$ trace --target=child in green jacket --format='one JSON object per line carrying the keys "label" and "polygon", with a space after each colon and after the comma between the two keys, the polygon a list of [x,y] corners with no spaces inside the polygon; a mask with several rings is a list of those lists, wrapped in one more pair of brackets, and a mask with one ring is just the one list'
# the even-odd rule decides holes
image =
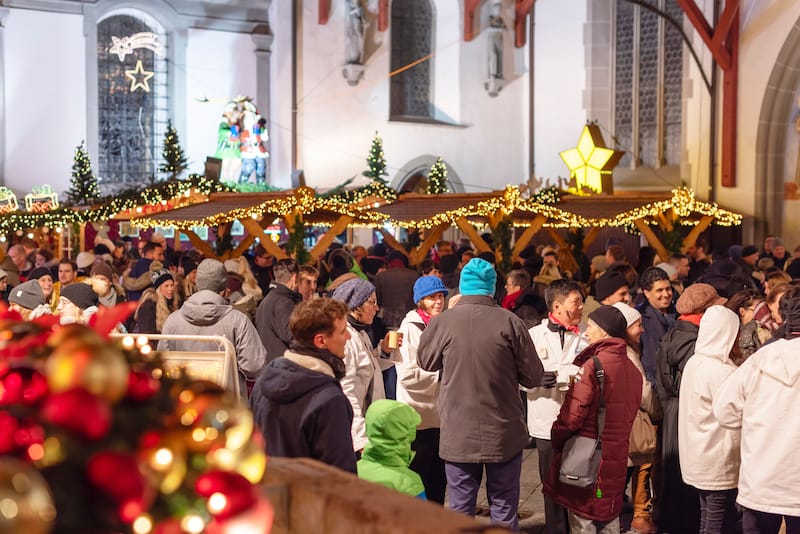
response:
{"label": "child in green jacket", "polygon": [[372,403],[366,413],[365,420],[368,442],[365,446],[361,459],[357,464],[358,476],[365,480],[380,484],[400,492],[426,500],[425,489],[420,476],[409,468],[414,453],[410,447],[416,436],[416,429],[421,420],[419,414],[408,405],[393,400],[381,399]]}

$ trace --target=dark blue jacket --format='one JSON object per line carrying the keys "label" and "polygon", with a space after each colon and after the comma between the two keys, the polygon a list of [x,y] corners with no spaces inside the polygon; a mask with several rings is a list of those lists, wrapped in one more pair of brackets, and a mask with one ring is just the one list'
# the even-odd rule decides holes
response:
{"label": "dark blue jacket", "polygon": [[326,374],[305,368],[281,356],[267,364],[253,389],[250,400],[255,420],[266,441],[266,451],[268,455],[280,457],[309,457],[356,474],[356,460],[350,431],[353,418],[352,408],[336,379]]}
{"label": "dark blue jacket", "polygon": [[642,316],[642,325],[644,329],[641,339],[641,361],[645,371],[646,378],[650,383],[655,383],[656,369],[656,359],[659,343],[663,335],[674,326],[676,318],[671,314],[665,315],[651,306],[646,299],[636,308]]}

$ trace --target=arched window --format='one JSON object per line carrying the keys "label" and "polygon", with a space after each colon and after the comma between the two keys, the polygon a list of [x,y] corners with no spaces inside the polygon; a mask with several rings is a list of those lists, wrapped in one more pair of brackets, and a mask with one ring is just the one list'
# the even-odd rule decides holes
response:
{"label": "arched window", "polygon": [[[656,14],[626,0],[618,0],[616,4],[614,62],[614,133],[620,147],[627,151],[619,165],[633,168],[641,166],[658,167],[680,164],[683,63],[683,41],[678,31]],[[653,4],[674,19],[682,20],[683,13],[676,0],[659,0]]]}
{"label": "arched window", "polygon": [[98,137],[97,172],[104,193],[112,193],[147,182],[156,176],[163,134],[168,117],[166,36],[163,27],[152,17],[137,10],[116,10],[97,23]]}
{"label": "arched window", "polygon": [[[400,69],[432,53],[434,15],[430,0],[405,0],[392,2],[391,13],[391,72]],[[431,95],[432,75],[431,60],[425,60],[391,78],[390,89],[390,120],[427,119],[434,117]]]}

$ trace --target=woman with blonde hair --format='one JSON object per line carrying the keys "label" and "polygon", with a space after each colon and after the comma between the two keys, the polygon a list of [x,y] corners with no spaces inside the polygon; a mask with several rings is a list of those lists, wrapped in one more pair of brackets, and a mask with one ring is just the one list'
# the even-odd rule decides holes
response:
{"label": "woman with blonde hair", "polygon": [[179,308],[175,294],[175,281],[171,272],[163,268],[159,262],[154,262],[151,266],[151,273],[152,285],[143,293],[134,316],[135,324],[134,333],[159,334],[168,316]]}
{"label": "woman with blonde hair", "polygon": [[235,273],[243,277],[241,291],[245,296],[249,296],[254,300],[256,304],[262,299],[263,293],[245,257],[240,256],[236,258],[230,259],[225,261],[225,265],[226,271]]}
{"label": "woman with blonde hair", "polygon": [[51,312],[50,307],[46,302],[41,286],[37,280],[29,280],[13,288],[9,295],[9,309],[16,311],[21,315],[22,319],[26,321],[34,319],[43,315],[49,315]]}

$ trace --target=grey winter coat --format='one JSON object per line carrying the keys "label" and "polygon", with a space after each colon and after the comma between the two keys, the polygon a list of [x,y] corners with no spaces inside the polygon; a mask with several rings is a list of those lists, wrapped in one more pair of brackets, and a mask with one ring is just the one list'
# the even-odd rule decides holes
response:
{"label": "grey winter coat", "polygon": [[[163,325],[162,335],[217,335],[226,337],[233,343],[235,350],[240,382],[240,389],[243,394],[247,391],[244,378],[256,379],[266,362],[266,352],[254,326],[246,315],[232,308],[222,296],[209,290],[201,290],[190,296],[180,309],[170,315]],[[193,351],[203,352],[209,350],[209,344],[198,341],[159,340],[158,350]]]}
{"label": "grey winter coat", "polygon": [[519,391],[520,385],[531,389],[541,383],[543,369],[524,321],[509,311],[494,304],[491,297],[464,295],[453,308],[432,319],[421,336],[417,357],[420,368],[429,371],[441,371],[441,385],[439,397],[439,408],[441,423],[440,457],[446,461],[469,463],[495,463],[508,461],[522,451],[528,442],[523,406]]}

